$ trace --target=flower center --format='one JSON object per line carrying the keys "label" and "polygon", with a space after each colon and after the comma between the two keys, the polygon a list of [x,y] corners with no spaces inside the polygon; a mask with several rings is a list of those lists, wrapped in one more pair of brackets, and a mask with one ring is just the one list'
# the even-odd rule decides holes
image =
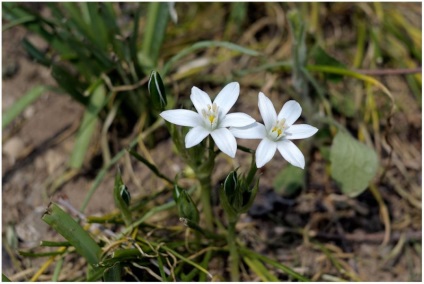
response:
{"label": "flower center", "polygon": [[287,126],[285,126],[286,119],[283,118],[282,120],[276,122],[272,128],[270,130],[268,134],[269,134],[269,138],[275,141],[279,140],[284,134],[285,129],[287,129]]}
{"label": "flower center", "polygon": [[218,111],[219,107],[214,103],[211,105],[207,104],[207,108],[203,109],[202,108],[202,112],[203,118],[207,126],[208,125],[211,129],[215,129],[218,123]]}

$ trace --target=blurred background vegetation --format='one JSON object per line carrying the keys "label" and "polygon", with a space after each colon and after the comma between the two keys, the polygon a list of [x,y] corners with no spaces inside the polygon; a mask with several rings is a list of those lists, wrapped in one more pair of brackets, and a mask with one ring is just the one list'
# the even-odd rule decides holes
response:
{"label": "blurred background vegetation", "polygon": [[[163,122],[147,87],[151,71],[156,70],[162,78],[168,101],[167,108],[192,107],[189,98],[191,86],[196,86],[214,95],[228,82],[239,81],[242,95],[234,109],[250,113],[258,120],[257,95],[261,90],[280,106],[289,99],[297,99],[303,107],[302,119],[320,129],[317,137],[299,143],[309,165],[302,173],[277,159],[264,169],[257,201],[238,228],[242,255],[241,281],[303,280],[326,281],[419,281],[421,277],[421,70],[422,54],[421,5],[417,3],[158,3],[82,3],[2,3],[3,31],[3,108],[2,112],[3,146],[3,272],[12,280],[72,281],[97,280],[228,280],[228,248],[220,240],[208,239],[200,243],[190,243],[194,233],[179,222],[170,183],[149,173],[159,169],[171,178],[183,171],[182,183],[189,189],[193,184],[191,173],[176,156]],[[29,245],[23,231],[31,232],[37,222],[28,218],[41,204],[45,208],[49,201],[59,203],[65,211],[52,205],[42,219],[66,239],[59,240],[53,231],[38,232],[42,245]],[[44,138],[39,144],[31,140],[26,127],[33,120],[33,130],[41,133],[50,127],[41,123],[40,114],[56,107],[58,111],[47,120],[62,121],[69,117],[73,125]],[[217,188],[227,172],[238,166],[246,167],[248,160],[242,153],[236,162],[223,158],[214,178]],[[64,144],[59,161],[51,170],[37,166],[36,160]],[[23,60],[47,74],[46,80],[24,75]],[[73,113],[54,104],[56,97],[67,98],[66,104],[77,103],[82,111]],[[125,149],[130,146],[141,153],[149,167],[138,166]],[[133,197],[129,207],[119,190],[125,182]],[[337,170],[356,158],[359,163],[341,172]],[[67,187],[81,194],[69,202]],[[63,231],[63,225],[78,232],[70,235]],[[30,192],[42,197],[26,200]],[[123,174],[114,180],[118,165]],[[89,208],[97,201],[103,204],[99,208]],[[39,111],[28,116],[31,106]],[[25,86],[24,92],[16,92],[21,85]],[[35,189],[36,180],[40,180],[39,190]],[[28,219],[27,227],[18,227]]]}

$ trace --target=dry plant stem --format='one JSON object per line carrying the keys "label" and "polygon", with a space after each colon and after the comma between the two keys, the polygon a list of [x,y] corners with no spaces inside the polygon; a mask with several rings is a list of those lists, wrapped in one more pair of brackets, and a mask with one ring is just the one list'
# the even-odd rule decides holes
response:
{"label": "dry plant stem", "polygon": [[230,255],[229,261],[230,265],[230,273],[231,281],[235,282],[239,282],[240,280],[239,267],[239,256],[236,241],[236,231],[235,229],[237,221],[237,217],[235,221],[230,221],[229,224],[228,233],[227,237]]}

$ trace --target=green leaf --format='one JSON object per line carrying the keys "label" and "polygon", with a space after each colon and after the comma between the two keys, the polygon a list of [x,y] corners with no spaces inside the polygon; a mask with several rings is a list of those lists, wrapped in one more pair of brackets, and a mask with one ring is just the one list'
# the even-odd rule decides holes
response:
{"label": "green leaf", "polygon": [[129,152],[129,154],[130,154],[139,161],[146,165],[154,174],[160,178],[161,178],[172,184],[174,182],[169,178],[165,176],[165,175],[161,173],[157,167],[149,162],[149,161],[139,154],[134,150],[130,148],[128,148],[125,150]]}
{"label": "green leaf", "polygon": [[124,184],[122,180],[119,168],[117,168],[117,171],[115,176],[114,193],[115,194],[113,194],[116,207],[120,210],[123,219],[126,225],[129,226],[132,222],[131,212],[130,212],[129,208],[130,196],[128,190]]}
{"label": "green leaf", "polygon": [[121,265],[118,261],[118,263],[115,263],[112,267],[105,269],[103,276],[106,283],[107,282],[120,282],[121,280]]}
{"label": "green leaf", "polygon": [[[328,54],[324,49],[317,45],[311,50],[311,52],[310,56],[315,60],[315,64],[317,65],[334,66],[332,67],[346,68],[346,65],[345,65],[333,57]],[[340,81],[343,77],[342,75],[332,74],[325,74],[325,77],[330,80],[334,82],[336,82]]]}
{"label": "green leaf", "polygon": [[168,3],[162,2],[153,2],[149,4],[147,16],[147,22],[145,28],[145,33],[143,37],[142,49],[141,50],[142,54],[147,57],[150,58],[153,65],[152,67],[156,66],[159,53],[163,40],[165,36],[168,19],[169,11],[168,7]]}
{"label": "green leaf", "polygon": [[153,70],[151,74],[148,84],[148,89],[153,107],[155,109],[159,111],[163,111],[167,105],[167,101],[165,89],[163,82],[160,75],[157,71]]}
{"label": "green leaf", "polygon": [[41,96],[47,89],[47,87],[45,86],[36,86],[31,89],[21,98],[2,114],[2,129],[3,129],[8,125],[19,115],[24,111],[27,106],[28,106]]}
{"label": "green leaf", "polygon": [[51,61],[50,59],[46,57],[45,53],[44,53],[34,46],[28,39],[24,38],[22,42],[23,47],[29,55],[34,61],[39,63],[47,67],[49,67],[51,63]]}
{"label": "green leaf", "polygon": [[243,47],[239,45],[230,42],[222,41],[202,41],[196,43],[191,46],[184,49],[175,55],[170,59],[167,62],[164,66],[162,70],[162,75],[165,77],[173,65],[180,59],[190,54],[199,49],[209,48],[216,47],[220,47],[239,52],[247,55],[254,56],[258,56],[262,54],[257,51]]}
{"label": "green leaf", "polygon": [[2,282],[11,282],[9,278],[5,275],[2,273]]}
{"label": "green leaf", "polygon": [[91,95],[89,103],[84,113],[83,119],[79,128],[77,135],[76,140],[69,164],[70,168],[78,169],[82,166],[85,158],[92,135],[96,128],[97,116],[100,111],[103,108],[106,96],[106,91],[104,86],[105,85],[101,84],[96,87]]}
{"label": "green leaf", "polygon": [[280,171],[274,180],[273,184],[276,192],[280,193],[286,196],[289,196],[295,193],[299,190],[304,186],[305,171],[297,167],[291,166],[293,165],[289,165]]}
{"label": "green leaf", "polygon": [[345,132],[339,130],[333,142],[330,153],[331,165],[331,175],[336,181],[340,183],[342,192],[351,197],[355,197],[364,191],[376,173],[379,165],[378,158],[374,150],[356,140],[352,136]]}
{"label": "green leaf", "polygon": [[68,214],[62,210],[59,206],[54,203],[50,203],[50,204],[46,211],[42,217],[43,222],[44,221],[73,245],[78,253],[86,259],[88,263],[92,265],[96,265],[99,261],[99,257],[101,252],[101,248],[97,244],[83,228]]}

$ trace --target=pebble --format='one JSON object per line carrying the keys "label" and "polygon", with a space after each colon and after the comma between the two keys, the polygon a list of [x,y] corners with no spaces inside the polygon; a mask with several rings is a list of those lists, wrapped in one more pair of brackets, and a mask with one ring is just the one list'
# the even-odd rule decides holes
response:
{"label": "pebble", "polygon": [[12,165],[15,163],[24,149],[25,146],[23,140],[17,137],[13,137],[4,143],[2,152],[9,160]]}

